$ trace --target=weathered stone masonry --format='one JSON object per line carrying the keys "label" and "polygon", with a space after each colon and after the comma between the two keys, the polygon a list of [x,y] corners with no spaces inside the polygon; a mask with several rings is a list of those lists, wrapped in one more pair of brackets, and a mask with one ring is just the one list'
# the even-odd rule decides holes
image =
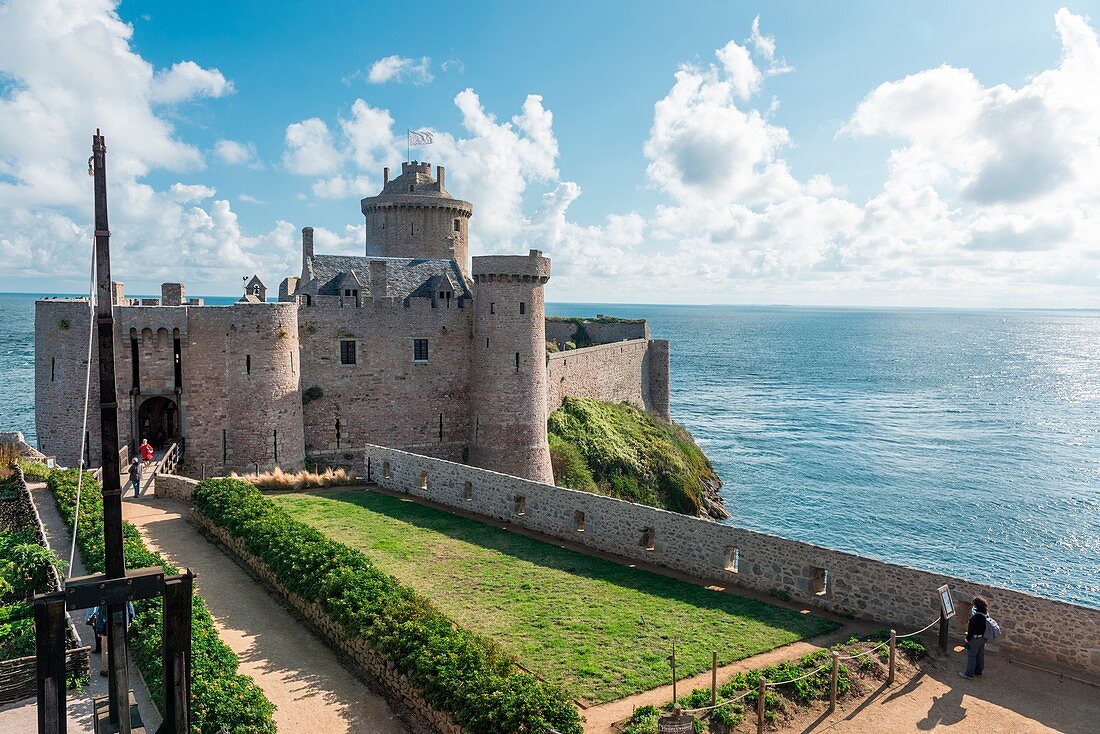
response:
{"label": "weathered stone masonry", "polygon": [[669,352],[667,340],[634,339],[551,354],[547,355],[547,411],[552,412],[560,406],[564,396],[597,398],[609,402],[626,402],[669,420]]}
{"label": "weathered stone masonry", "polygon": [[[361,454],[361,465],[369,465],[371,479],[382,487],[421,497],[496,520],[503,520],[557,538],[580,543],[597,550],[678,570],[700,579],[787,595],[799,603],[896,627],[900,633],[917,630],[937,618],[936,588],[949,583],[960,610],[966,610],[972,597],[979,594],[990,600],[991,610],[1007,633],[999,643],[1006,649],[1092,675],[1100,675],[1100,610],[936,574],[598,495],[567,489],[372,445]],[[965,634],[965,613],[952,619],[952,632],[957,636]],[[583,531],[578,528],[578,512],[583,514]]]}

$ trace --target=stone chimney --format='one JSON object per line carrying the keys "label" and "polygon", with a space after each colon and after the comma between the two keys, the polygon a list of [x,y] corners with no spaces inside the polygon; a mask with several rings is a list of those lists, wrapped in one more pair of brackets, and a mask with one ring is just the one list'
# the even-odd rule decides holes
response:
{"label": "stone chimney", "polygon": [[389,183],[390,175],[390,167],[384,167],[383,172],[384,181],[383,182],[383,189]]}
{"label": "stone chimney", "polygon": [[308,261],[314,257],[314,228],[306,226],[302,230],[303,268]]}
{"label": "stone chimney", "polygon": [[129,305],[125,298],[124,285],[122,282],[112,281],[111,285],[112,287],[112,305]]}
{"label": "stone chimney", "polygon": [[383,298],[388,297],[388,264],[386,260],[380,259],[375,259],[370,261],[370,288],[372,298]]}
{"label": "stone chimney", "polygon": [[184,284],[180,283],[163,283],[161,287],[161,306],[181,306],[187,304]]}
{"label": "stone chimney", "polygon": [[445,188],[445,168],[442,166],[437,166],[437,181],[438,189],[442,192]]}

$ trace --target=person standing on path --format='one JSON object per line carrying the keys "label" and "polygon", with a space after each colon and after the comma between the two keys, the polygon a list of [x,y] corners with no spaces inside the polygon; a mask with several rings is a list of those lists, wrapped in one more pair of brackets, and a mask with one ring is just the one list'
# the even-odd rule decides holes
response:
{"label": "person standing on path", "polygon": [[139,450],[145,465],[147,467],[153,458],[154,452],[152,445],[150,445],[147,438],[143,438],[139,448]]}
{"label": "person standing on path", "polygon": [[961,672],[960,676],[969,679],[982,676],[984,669],[984,654],[985,650],[988,604],[982,597],[976,596],[973,601],[972,612],[968,622],[968,627],[966,635],[967,665],[965,672]]}
{"label": "person standing on path", "polygon": [[[93,627],[96,640],[94,652],[100,653],[101,659],[101,666],[100,675],[105,677],[109,675],[107,636],[108,611],[104,604],[96,607],[87,620],[87,624]],[[125,610],[125,619],[127,631],[132,624],[135,614],[133,603],[127,600]]]}
{"label": "person standing on path", "polygon": [[142,465],[137,458],[133,458],[129,470],[129,478],[133,488],[135,498],[141,495],[140,487],[143,470]]}

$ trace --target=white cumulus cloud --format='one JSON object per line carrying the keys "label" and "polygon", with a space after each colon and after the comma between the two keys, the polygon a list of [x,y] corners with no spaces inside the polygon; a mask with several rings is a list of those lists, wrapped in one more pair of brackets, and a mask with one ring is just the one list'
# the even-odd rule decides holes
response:
{"label": "white cumulus cloud", "polygon": [[374,62],[367,73],[367,80],[373,84],[381,84],[393,81],[398,82],[407,81],[417,85],[431,82],[434,77],[431,71],[431,59],[426,56],[416,59],[394,55],[390,55]]}
{"label": "white cumulus cloud", "polygon": [[215,143],[214,150],[215,156],[224,163],[231,165],[257,165],[259,161],[255,144],[251,142],[243,142],[226,139],[220,139]]}
{"label": "white cumulus cloud", "polygon": [[232,83],[226,79],[218,69],[205,69],[191,60],[175,63],[170,69],[163,69],[157,72],[152,80],[151,101],[163,103],[175,103],[203,97],[217,98],[233,93],[235,89]]}

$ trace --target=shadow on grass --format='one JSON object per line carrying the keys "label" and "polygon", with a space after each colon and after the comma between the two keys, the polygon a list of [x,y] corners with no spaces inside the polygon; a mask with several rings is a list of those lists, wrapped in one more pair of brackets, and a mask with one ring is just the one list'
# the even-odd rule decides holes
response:
{"label": "shadow on grass", "polygon": [[[470,519],[400,498],[366,490],[343,490],[323,493],[324,500],[344,503],[490,550],[536,565],[654,596],[746,618],[806,638],[832,631],[840,626],[830,620],[776,606],[760,600],[715,591],[702,586],[565,548],[503,529],[497,525]],[[363,548],[364,553],[370,556],[370,548]]]}

